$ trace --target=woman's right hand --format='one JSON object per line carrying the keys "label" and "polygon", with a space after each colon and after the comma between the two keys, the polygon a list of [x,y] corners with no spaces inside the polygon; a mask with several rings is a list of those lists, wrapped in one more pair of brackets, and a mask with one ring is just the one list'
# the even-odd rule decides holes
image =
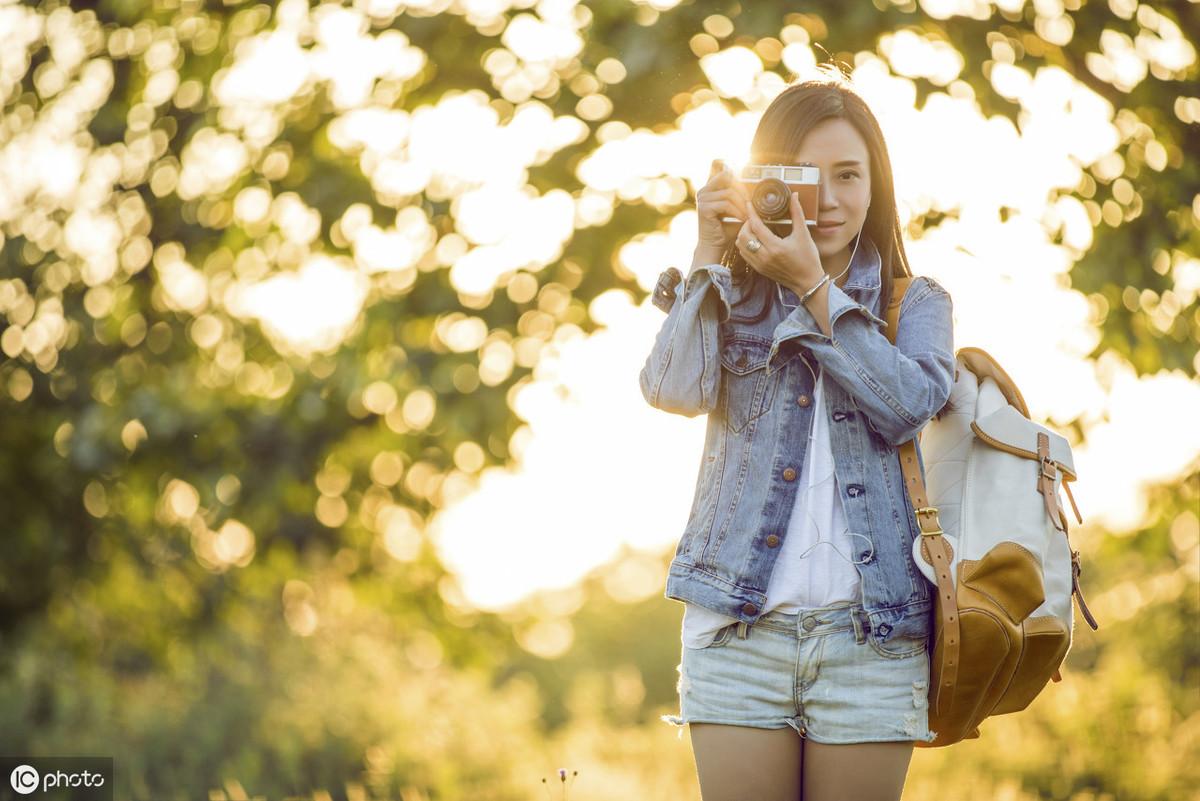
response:
{"label": "woman's right hand", "polygon": [[698,240],[694,263],[717,263],[740,228],[742,223],[723,225],[721,218],[725,216],[735,217],[740,221],[746,220],[748,200],[734,174],[719,158],[712,163],[709,181],[697,193],[696,200],[698,216]]}

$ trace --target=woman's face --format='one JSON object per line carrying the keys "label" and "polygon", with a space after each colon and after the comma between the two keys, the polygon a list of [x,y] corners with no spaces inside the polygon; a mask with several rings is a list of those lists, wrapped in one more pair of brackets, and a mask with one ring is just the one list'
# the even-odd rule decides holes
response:
{"label": "woman's face", "polygon": [[804,137],[795,162],[810,162],[819,167],[821,179],[819,198],[818,225],[809,229],[823,262],[828,266],[832,257],[842,254],[841,258],[832,261],[844,267],[849,258],[849,247],[865,222],[871,194],[869,154],[866,143],[855,127],[845,119],[838,118],[822,121]]}

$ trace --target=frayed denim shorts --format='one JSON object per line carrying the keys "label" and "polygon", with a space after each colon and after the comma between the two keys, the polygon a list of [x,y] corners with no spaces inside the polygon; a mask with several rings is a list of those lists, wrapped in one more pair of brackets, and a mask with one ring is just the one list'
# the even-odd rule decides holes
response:
{"label": "frayed denim shorts", "polygon": [[715,723],[772,729],[790,726],[800,735],[822,744],[934,740],[928,726],[929,641],[914,641],[912,650],[902,655],[882,652],[866,634],[860,605],[838,605],[792,613],[771,610],[752,625],[736,621],[718,631],[712,644],[700,649],[683,646],[679,674],[680,715],[663,715],[661,720],[679,727],[692,723]]}

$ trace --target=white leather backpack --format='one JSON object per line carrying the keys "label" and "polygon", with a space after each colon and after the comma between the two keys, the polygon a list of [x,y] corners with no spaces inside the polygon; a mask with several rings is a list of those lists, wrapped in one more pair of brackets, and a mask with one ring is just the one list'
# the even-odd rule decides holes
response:
{"label": "white leather backpack", "polygon": [[[1073,636],[1072,595],[1091,628],[1099,628],[1079,591],[1080,554],[1069,545],[1067,517],[1057,491],[1065,488],[1077,521],[1083,522],[1067,482],[1077,479],[1068,440],[1030,419],[1027,406],[1014,382],[992,357],[980,348],[966,347],[956,351],[957,376],[948,403],[917,437],[899,447],[899,459],[920,533],[912,549],[917,567],[937,588],[932,641],[929,724],[937,739],[919,746],[938,747],[979,735],[978,726],[987,716],[1023,710],[1059,672]],[[887,314],[889,338],[894,342],[900,302],[912,278],[897,278]],[[925,470],[924,481],[916,459],[919,446]]]}

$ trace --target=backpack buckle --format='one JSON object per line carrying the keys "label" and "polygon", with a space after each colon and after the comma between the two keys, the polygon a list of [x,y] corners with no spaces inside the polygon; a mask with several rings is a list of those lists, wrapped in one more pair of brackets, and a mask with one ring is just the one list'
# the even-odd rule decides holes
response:
{"label": "backpack buckle", "polygon": [[945,534],[940,525],[937,529],[929,531],[925,530],[921,527],[921,515],[936,515],[938,511],[938,507],[918,507],[914,511],[920,534],[924,536],[933,536]]}
{"label": "backpack buckle", "polygon": [[1057,471],[1057,465],[1049,455],[1041,457],[1041,477],[1054,481]]}

